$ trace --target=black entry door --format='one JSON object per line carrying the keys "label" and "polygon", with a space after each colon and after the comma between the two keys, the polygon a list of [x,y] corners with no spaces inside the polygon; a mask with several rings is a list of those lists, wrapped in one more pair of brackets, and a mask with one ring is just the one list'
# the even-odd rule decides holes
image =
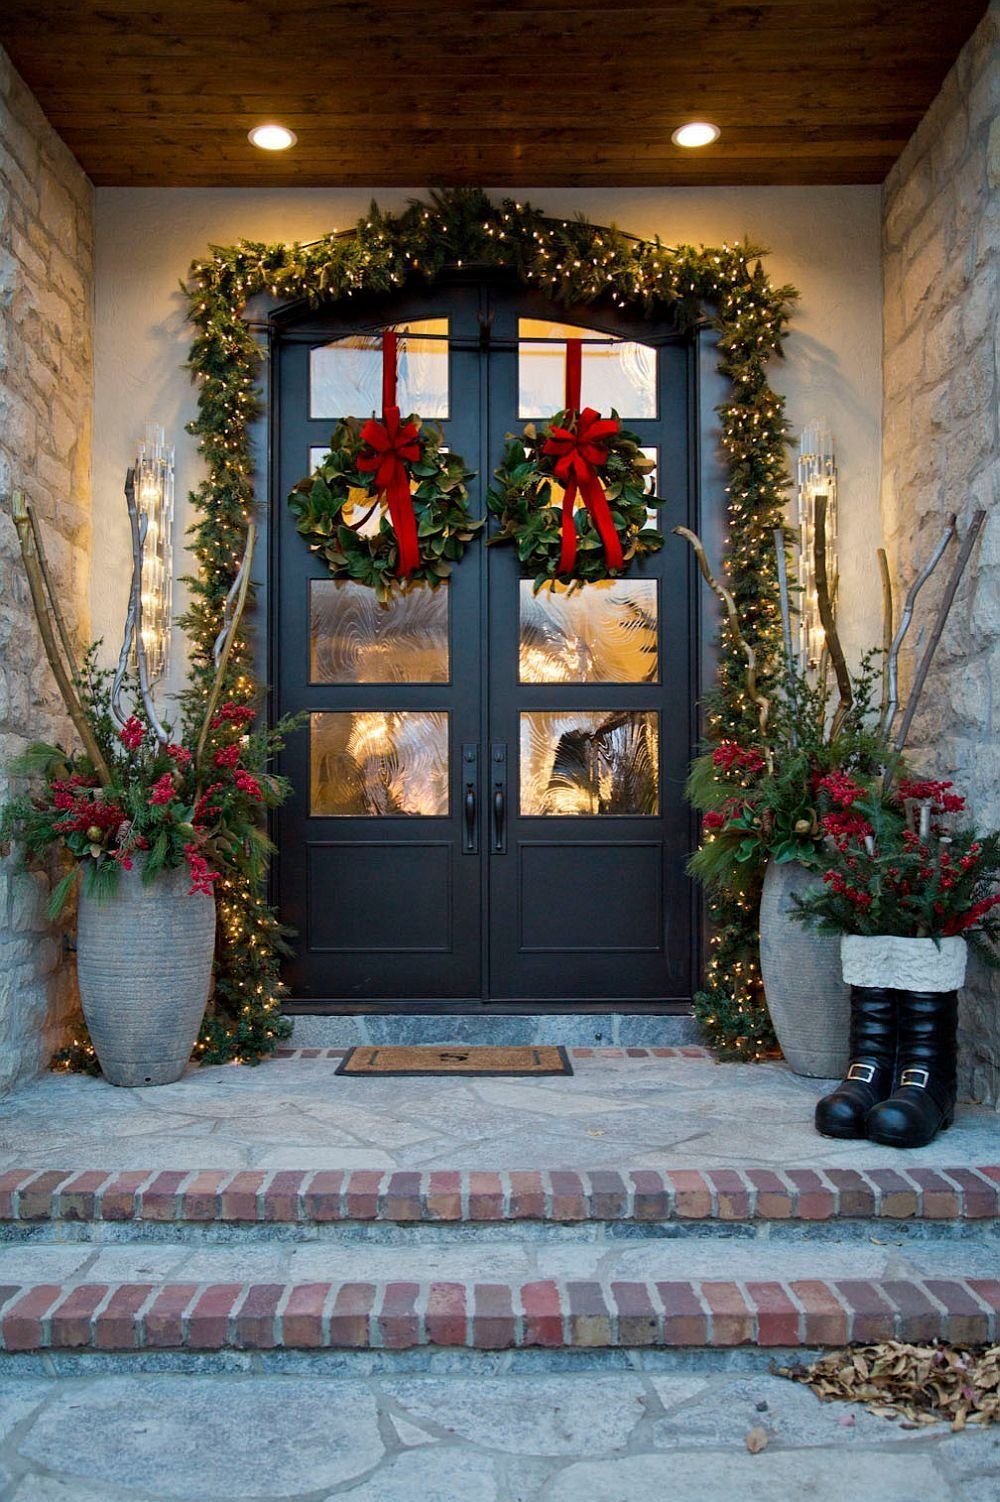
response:
{"label": "black entry door", "polygon": [[[466,282],[429,292],[289,319],[278,327],[274,351],[274,519],[271,554],[271,675],[279,711],[307,711],[308,726],[292,738],[282,764],[296,791],[276,820],[276,888],[280,915],[298,932],[286,976],[294,999],[315,1004],[654,1003],[689,999],[694,955],[693,902],[683,869],[692,834],[681,791],[692,739],[694,684],[689,558],[669,527],[691,520],[690,347],[666,330],[588,312],[573,317],[512,289]],[[368,415],[381,399],[377,334],[388,325],[400,331],[400,406],[441,422],[446,441],[479,473],[473,487],[475,515],[483,515],[488,477],[501,458],[505,435],[562,407],[565,338],[583,337],[583,403],[618,412],[655,459],[667,547],[625,580],[534,594],[511,549],[474,543],[441,590],[418,587],[380,607],[364,587],[331,578],[296,531],[284,497],[320,457],[338,414]]]}

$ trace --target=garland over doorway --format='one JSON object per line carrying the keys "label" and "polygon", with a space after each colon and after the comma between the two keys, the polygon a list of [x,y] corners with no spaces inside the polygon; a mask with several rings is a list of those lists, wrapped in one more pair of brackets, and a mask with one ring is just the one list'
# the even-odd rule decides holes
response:
{"label": "garland over doorway", "polygon": [[[716,248],[670,247],[585,222],[547,217],[531,205],[507,200],[495,204],[480,190],[457,190],[433,195],[392,216],[374,205],[355,230],[303,245],[238,242],[192,264],[188,285],[189,316],[196,329],[189,363],[199,384],[198,417],[190,426],[208,467],[207,477],[191,498],[198,516],[192,531],[197,568],[186,625],[192,647],[194,685],[208,683],[214,642],[254,508],[250,427],[262,409],[258,386],[263,352],[243,316],[248,300],[259,294],[314,303],[395,290],[420,278],[430,283],[449,266],[512,269],[522,283],[569,307],[603,303],[651,317],[673,316],[682,330],[707,316],[719,333],[720,369],[731,381],[732,394],[719,410],[729,473],[727,570],[745,634],[766,665],[781,644],[773,529],[782,525],[787,432],[782,399],[767,385],[767,362],[781,350],[795,289],[773,286],[762,268],[759,249],[747,243]],[[280,1028],[279,925],[262,892],[242,883],[224,894],[217,963],[216,1026],[199,1056],[255,1058],[272,1050]],[[756,904],[752,893],[716,905],[712,959],[695,1007],[712,1040],[729,1052],[752,1058],[772,1044],[757,963]],[[723,627],[719,682],[708,711],[711,735],[753,743],[758,723],[746,699],[743,660]],[[249,641],[245,633],[233,651],[231,695],[246,700],[255,694]]]}

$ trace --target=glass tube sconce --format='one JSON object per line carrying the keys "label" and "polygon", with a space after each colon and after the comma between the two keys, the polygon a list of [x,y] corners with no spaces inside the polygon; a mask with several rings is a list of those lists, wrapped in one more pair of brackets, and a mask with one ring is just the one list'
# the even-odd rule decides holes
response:
{"label": "glass tube sconce", "polygon": [[816,421],[803,428],[797,462],[796,493],[798,539],[795,562],[799,588],[798,653],[800,671],[804,674],[816,673],[825,644],[825,634],[820,620],[816,593],[815,554],[817,504],[824,497],[826,501],[826,563],[832,603],[836,603],[838,573],[837,562],[837,478],[831,431],[824,423]]}
{"label": "glass tube sconce", "polygon": [[135,465],[136,503],[141,518],[146,517],[142,580],[142,635],[151,685],[164,676],[169,662],[172,621],[171,611],[172,597],[174,498],[174,448],[166,445],[164,427],[154,422],[147,422],[143,439],[138,447]]}

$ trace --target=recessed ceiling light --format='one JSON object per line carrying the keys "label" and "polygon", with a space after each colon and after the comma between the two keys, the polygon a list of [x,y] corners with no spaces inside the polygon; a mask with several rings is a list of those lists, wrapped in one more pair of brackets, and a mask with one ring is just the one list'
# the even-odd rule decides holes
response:
{"label": "recessed ceiling light", "polygon": [[279,151],[287,149],[296,143],[297,138],[294,132],[287,128],[278,124],[268,123],[256,126],[248,132],[248,138],[252,144],[262,149],[270,151]]}
{"label": "recessed ceiling light", "polygon": [[673,132],[671,139],[676,145],[687,148],[699,148],[713,143],[720,137],[720,130],[716,125],[703,121],[696,121],[685,124]]}

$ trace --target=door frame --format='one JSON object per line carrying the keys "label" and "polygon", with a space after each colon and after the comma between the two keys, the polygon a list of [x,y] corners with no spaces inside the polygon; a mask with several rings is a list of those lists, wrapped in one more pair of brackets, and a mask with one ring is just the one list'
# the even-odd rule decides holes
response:
{"label": "door frame", "polygon": [[[251,575],[255,601],[248,622],[256,680],[265,685],[265,708],[269,725],[276,719],[276,648],[270,604],[275,574],[276,530],[272,523],[273,507],[282,503],[275,480],[278,423],[274,348],[284,328],[311,305],[304,298],[284,300],[262,293],[248,302],[243,319],[262,352],[263,373],[260,414],[248,427],[257,511],[258,540]],[[728,384],[719,370],[718,336],[705,317],[686,331],[691,351],[689,366],[689,467],[694,527],[701,537],[714,571],[721,567],[725,541],[727,473],[716,410],[727,397]],[[692,552],[688,564],[691,611],[691,676],[695,699],[695,741],[699,743],[704,733],[703,697],[715,679],[718,662],[718,619],[707,591],[699,590],[697,563]],[[415,1004],[407,1014],[519,1015],[584,1013],[610,1014],[624,1010],[621,1004],[589,1001],[533,1003],[436,1001]],[[398,1012],[397,1003],[381,1001],[324,1003],[286,998],[282,1010],[290,1015],[355,1015]],[[691,902],[693,990],[700,982],[707,959],[706,900],[692,882]],[[508,281],[495,267],[445,268],[435,282],[413,284],[431,296],[441,282]],[[634,1003],[646,1015],[691,1015],[689,1001]],[[275,899],[275,871],[268,872],[268,901]],[[690,824],[693,849],[699,823],[692,809]],[[553,310],[566,317],[582,311],[556,305]],[[349,299],[337,299],[345,312],[352,307]],[[521,287],[529,301],[538,296]]]}

